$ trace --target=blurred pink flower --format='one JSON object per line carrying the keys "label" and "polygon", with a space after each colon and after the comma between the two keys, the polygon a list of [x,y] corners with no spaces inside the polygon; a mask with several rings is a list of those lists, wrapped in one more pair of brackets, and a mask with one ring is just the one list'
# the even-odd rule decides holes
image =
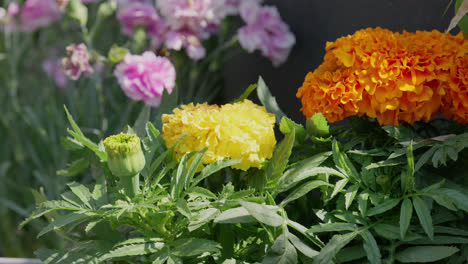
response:
{"label": "blurred pink flower", "polygon": [[117,66],[114,73],[123,91],[128,97],[134,100],[142,101],[146,104],[155,107],[159,106],[164,90],[167,90],[170,95],[175,85],[176,73],[174,66],[167,57],[160,57],[151,52],[145,52],[141,55],[133,55],[129,54],[125,55],[124,60],[119,64]]}
{"label": "blurred pink flower", "polygon": [[241,0],[226,0],[226,2],[227,14],[232,15],[238,14],[239,12],[239,7]]}
{"label": "blurred pink flower", "polygon": [[227,14],[227,12],[225,0],[158,0],[157,5],[169,28],[169,34],[167,32],[165,44],[170,49],[179,50],[185,46],[188,56],[195,60],[202,59],[205,55],[205,50],[200,41],[208,38],[211,34],[216,33],[219,25]]}
{"label": "blurred pink flower", "polygon": [[10,4],[8,6],[8,12],[7,12],[10,17],[15,17],[19,12],[19,7],[17,3],[15,2],[10,2]]}
{"label": "blurred pink flower", "polygon": [[50,24],[59,20],[61,16],[61,13],[58,5],[55,0],[26,0],[21,8],[20,15],[21,23],[21,27],[22,31],[27,32],[31,32],[41,27],[44,27]]}
{"label": "blurred pink flower", "polygon": [[148,37],[153,40],[153,46],[159,47],[163,40],[163,35],[166,29],[166,26],[163,20],[159,17],[155,8],[151,3],[141,2],[136,1],[134,2],[124,2],[120,5],[117,13],[117,17],[123,26],[122,31],[125,35],[132,36],[134,31],[135,27],[142,27],[146,28]]}
{"label": "blurred pink flower", "polygon": [[61,70],[61,60],[59,59],[48,59],[43,62],[42,67],[42,68],[46,73],[49,78],[53,79],[57,87],[61,89],[65,88],[67,83],[67,77]]}
{"label": "blurred pink flower", "polygon": [[260,6],[259,2],[254,0],[249,1],[242,1],[239,7],[241,18],[248,24],[238,30],[238,39],[242,47],[250,53],[256,50],[260,50],[263,56],[268,57],[272,62],[274,66],[278,66],[284,62],[285,62],[295,42],[295,37],[290,31],[288,25],[283,22],[276,7],[268,6]]}
{"label": "blurred pink flower", "polygon": [[89,63],[89,55],[85,44],[81,43],[82,44],[75,44],[67,46],[66,50],[68,57],[63,58],[61,63],[63,72],[72,80],[78,80],[82,73],[87,72],[92,73],[93,69]]}

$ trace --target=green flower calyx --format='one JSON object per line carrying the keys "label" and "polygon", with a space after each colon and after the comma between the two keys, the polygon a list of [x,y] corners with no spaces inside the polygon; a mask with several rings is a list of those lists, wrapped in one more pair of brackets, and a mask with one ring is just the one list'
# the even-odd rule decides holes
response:
{"label": "green flower calyx", "polygon": [[121,134],[110,136],[104,140],[104,144],[106,151],[108,155],[108,164],[109,168],[114,175],[118,177],[132,177],[138,174],[144,168],[145,164],[145,158],[143,153],[141,149],[140,140],[137,135],[124,133],[119,133]]}

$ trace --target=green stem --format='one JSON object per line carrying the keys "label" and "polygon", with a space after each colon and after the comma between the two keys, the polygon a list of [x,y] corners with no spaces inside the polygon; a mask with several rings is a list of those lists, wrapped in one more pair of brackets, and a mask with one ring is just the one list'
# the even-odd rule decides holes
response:
{"label": "green stem", "polygon": [[120,183],[124,190],[125,194],[132,198],[138,193],[140,192],[139,181],[139,172],[138,174],[128,177],[121,177],[120,179]]}

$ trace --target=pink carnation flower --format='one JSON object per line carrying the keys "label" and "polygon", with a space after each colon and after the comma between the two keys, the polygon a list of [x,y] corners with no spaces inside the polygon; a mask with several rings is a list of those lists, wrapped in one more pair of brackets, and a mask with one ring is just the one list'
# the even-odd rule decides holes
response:
{"label": "pink carnation flower", "polygon": [[92,73],[93,69],[89,63],[89,55],[85,44],[81,43],[82,44],[74,44],[66,47],[66,50],[68,57],[62,59],[62,69],[69,78],[73,80],[78,80],[82,73],[87,72]]}
{"label": "pink carnation flower", "polygon": [[164,22],[158,15],[156,10],[151,3],[141,2],[124,2],[124,4],[121,4],[117,13],[117,17],[123,26],[122,31],[125,35],[132,36],[135,27],[144,27],[147,31],[148,37],[152,39],[153,46],[157,49],[163,41],[163,35],[166,29],[166,26]]}
{"label": "pink carnation flower", "polygon": [[167,90],[170,95],[175,85],[176,73],[175,68],[168,58],[156,56],[154,53],[146,51],[141,55],[135,55],[127,54],[122,62],[118,64],[114,72],[122,89],[127,96],[134,100],[142,101],[146,104],[155,107],[159,106],[164,90]]}
{"label": "pink carnation flower", "polygon": [[61,60],[59,59],[48,59],[43,62],[42,67],[42,68],[46,73],[49,78],[53,79],[57,87],[61,89],[65,88],[67,83],[67,77],[61,70]]}
{"label": "pink carnation flower", "polygon": [[272,62],[274,66],[278,66],[284,62],[285,62],[295,42],[295,37],[290,31],[288,25],[283,22],[276,7],[268,6],[260,6],[259,1],[242,1],[239,7],[241,18],[248,24],[238,30],[238,39],[242,47],[250,53],[256,50],[260,50],[263,56],[268,57]]}
{"label": "pink carnation flower", "polygon": [[193,59],[197,60],[205,57],[205,50],[200,41],[208,38],[211,34],[216,32],[219,25],[227,14],[225,0],[158,0],[157,5],[169,28],[166,38],[165,44],[170,49],[179,50],[183,47],[185,47],[188,55]]}
{"label": "pink carnation flower", "polygon": [[50,24],[59,20],[61,16],[60,10],[56,0],[26,0],[23,5],[21,9],[20,15],[21,23],[21,29],[25,32],[31,32],[41,27],[44,27]]}

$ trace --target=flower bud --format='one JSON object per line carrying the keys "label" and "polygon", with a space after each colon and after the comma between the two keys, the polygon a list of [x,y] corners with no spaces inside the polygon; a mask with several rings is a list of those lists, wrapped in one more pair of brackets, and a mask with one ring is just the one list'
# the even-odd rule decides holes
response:
{"label": "flower bud", "polygon": [[145,164],[145,158],[143,153],[141,149],[140,140],[137,135],[124,133],[119,133],[121,134],[110,136],[104,140],[104,144],[106,151],[108,155],[108,166],[112,173],[119,178],[124,177],[130,177],[134,176],[139,173],[144,168]]}

